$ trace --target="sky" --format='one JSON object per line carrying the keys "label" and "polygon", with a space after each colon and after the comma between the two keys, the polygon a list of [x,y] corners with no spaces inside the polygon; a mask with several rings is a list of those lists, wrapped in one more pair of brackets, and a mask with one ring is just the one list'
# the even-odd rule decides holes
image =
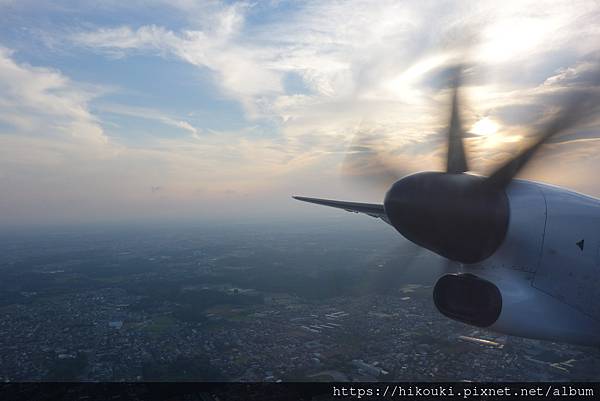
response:
{"label": "sky", "polygon": [[[523,147],[572,92],[590,86],[590,77],[598,68],[600,40],[600,1],[549,1],[268,1],[253,2],[170,0],[126,1],[58,1],[0,0],[0,225],[56,224],[145,220],[181,220],[310,219],[338,213],[291,200],[291,194],[381,203],[385,190],[352,184],[345,167],[351,146],[364,137],[401,171],[441,170],[444,162],[444,134],[449,119],[449,73],[459,63],[464,66],[461,109],[471,170],[484,174]],[[545,147],[522,176],[600,197],[600,183],[596,173],[600,164],[600,119],[592,116]]]}

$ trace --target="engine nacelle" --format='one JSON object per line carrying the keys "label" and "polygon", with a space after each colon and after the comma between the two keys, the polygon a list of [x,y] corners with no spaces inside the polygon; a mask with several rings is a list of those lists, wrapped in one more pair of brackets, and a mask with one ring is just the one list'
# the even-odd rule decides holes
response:
{"label": "engine nacelle", "polygon": [[508,269],[496,269],[492,271],[486,269],[477,274],[448,274],[441,277],[435,285],[433,295],[435,304],[438,310],[447,317],[471,325],[510,335],[553,341],[561,341],[586,345],[600,345],[600,323],[576,309],[541,291],[532,286],[530,276],[525,272],[518,272]]}

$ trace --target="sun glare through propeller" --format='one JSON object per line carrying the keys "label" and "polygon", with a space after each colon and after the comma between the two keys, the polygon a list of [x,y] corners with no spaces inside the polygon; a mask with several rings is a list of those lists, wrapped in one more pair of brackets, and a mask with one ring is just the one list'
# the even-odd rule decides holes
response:
{"label": "sun glare through propeller", "polygon": [[[503,242],[508,227],[509,207],[505,190],[515,176],[528,162],[540,147],[555,135],[565,132],[590,115],[597,106],[597,94],[594,88],[599,81],[600,74],[596,74],[591,85],[585,90],[574,91],[555,116],[539,131],[531,145],[497,169],[488,178],[464,173],[469,170],[464,147],[464,135],[460,115],[460,67],[454,78],[449,124],[446,141],[447,145],[446,172],[422,172],[396,179],[387,192],[384,201],[384,207],[390,223],[407,239],[450,260],[462,263],[477,263],[492,255]],[[371,137],[369,143],[360,147],[364,165],[379,166],[381,176],[365,175],[362,179],[372,179],[376,182],[384,182],[394,178],[394,170],[382,161],[374,145],[374,141]]]}
{"label": "sun glare through propeller", "polygon": [[599,96],[597,87],[600,82],[600,70],[597,69],[592,76],[589,85],[584,89],[578,89],[565,101],[560,110],[551,120],[544,124],[542,129],[535,135],[533,143],[512,159],[507,162],[497,169],[487,178],[486,183],[489,187],[505,188],[510,182],[522,169],[539,149],[544,144],[553,137],[583,122],[592,116],[597,112]]}
{"label": "sun glare through propeller", "polygon": [[464,134],[462,126],[459,104],[460,78],[461,68],[455,68],[449,123],[447,133],[446,172],[423,172],[407,176],[394,183],[386,194],[384,202],[385,211],[392,225],[406,238],[417,244],[451,260],[466,263],[474,263],[485,259],[495,251],[504,238],[508,224],[508,202],[504,192],[492,188],[488,190],[482,186],[483,178],[463,173],[469,169],[463,141]]}

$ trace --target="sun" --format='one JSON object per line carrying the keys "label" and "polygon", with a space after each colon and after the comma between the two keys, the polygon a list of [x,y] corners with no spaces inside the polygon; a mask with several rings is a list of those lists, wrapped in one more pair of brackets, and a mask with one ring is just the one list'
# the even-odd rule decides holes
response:
{"label": "sun", "polygon": [[498,130],[498,124],[488,117],[484,117],[477,121],[472,127],[470,131],[474,134],[481,136],[492,137]]}
{"label": "sun", "polygon": [[500,143],[505,141],[505,139],[502,135],[498,133],[499,125],[489,117],[483,117],[476,122],[471,128],[470,132],[480,137],[482,141],[482,145],[488,148],[493,148],[499,145]]}

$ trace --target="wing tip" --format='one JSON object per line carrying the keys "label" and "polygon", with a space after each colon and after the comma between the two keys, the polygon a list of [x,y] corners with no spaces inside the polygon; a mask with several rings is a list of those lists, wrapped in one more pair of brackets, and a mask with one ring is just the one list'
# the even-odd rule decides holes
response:
{"label": "wing tip", "polygon": [[306,201],[310,199],[311,198],[300,196],[292,195],[291,197],[296,200],[302,201]]}

